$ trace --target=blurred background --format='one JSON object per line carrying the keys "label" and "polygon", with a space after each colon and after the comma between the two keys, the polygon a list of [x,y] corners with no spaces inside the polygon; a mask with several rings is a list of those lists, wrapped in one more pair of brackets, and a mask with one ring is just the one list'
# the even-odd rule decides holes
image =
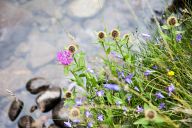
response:
{"label": "blurred background", "polygon": [[[151,25],[150,19],[152,14],[150,9],[163,10],[171,3],[171,0],[0,0],[0,88],[0,128],[11,128],[16,127],[17,121],[13,122],[9,121],[7,116],[8,108],[13,98],[8,95],[5,90],[8,89],[12,90],[25,104],[24,111],[19,115],[29,114],[29,109],[34,102],[34,97],[29,94],[25,89],[25,84],[30,78],[40,76],[45,78],[55,85],[63,87],[69,86],[70,82],[70,76],[64,76],[62,66],[56,64],[56,53],[70,43],[69,33],[74,36],[82,51],[86,52],[88,64],[91,68],[95,68],[102,60],[98,57],[102,55],[102,50],[96,42],[96,32],[106,29],[110,31],[114,28],[120,27],[121,34],[128,33],[149,33],[149,31],[153,29],[154,25]],[[37,112],[32,116],[37,117],[41,114]]]}

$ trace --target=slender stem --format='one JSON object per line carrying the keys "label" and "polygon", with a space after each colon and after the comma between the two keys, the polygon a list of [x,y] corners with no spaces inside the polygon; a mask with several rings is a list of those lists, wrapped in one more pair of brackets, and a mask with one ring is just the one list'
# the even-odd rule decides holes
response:
{"label": "slender stem", "polygon": [[115,41],[117,46],[123,58],[124,61],[125,59],[125,58],[123,54],[123,52],[116,39]]}

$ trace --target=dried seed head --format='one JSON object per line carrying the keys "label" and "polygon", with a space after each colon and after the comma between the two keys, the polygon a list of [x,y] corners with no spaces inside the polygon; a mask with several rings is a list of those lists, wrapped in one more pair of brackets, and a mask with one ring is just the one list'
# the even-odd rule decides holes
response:
{"label": "dried seed head", "polygon": [[71,91],[67,91],[65,95],[66,98],[71,98],[72,96],[72,92]]}
{"label": "dried seed head", "polygon": [[70,115],[69,113],[70,117],[69,115],[70,119],[74,120],[72,119],[78,119],[80,116],[80,110],[77,108],[72,108],[70,111]]}
{"label": "dried seed head", "polygon": [[177,18],[173,16],[170,16],[167,20],[167,24],[171,26],[175,26],[177,23]]}
{"label": "dried seed head", "polygon": [[129,40],[129,34],[124,34],[123,39],[128,40]]}
{"label": "dried seed head", "polygon": [[156,111],[149,109],[151,110],[146,110],[145,113],[145,117],[150,120],[154,120],[155,119],[157,114]]}
{"label": "dried seed head", "polygon": [[101,31],[99,32],[98,33],[98,39],[100,40],[104,40],[106,36],[105,32]]}
{"label": "dried seed head", "polygon": [[119,30],[115,29],[113,31],[112,29],[111,35],[114,39],[118,38],[120,35],[120,34]]}
{"label": "dried seed head", "polygon": [[78,48],[76,47],[78,46],[73,44],[68,46],[68,50],[73,54],[76,52]]}
{"label": "dried seed head", "polygon": [[70,112],[70,115],[73,117],[78,117],[80,114],[80,112],[78,108],[72,108]]}

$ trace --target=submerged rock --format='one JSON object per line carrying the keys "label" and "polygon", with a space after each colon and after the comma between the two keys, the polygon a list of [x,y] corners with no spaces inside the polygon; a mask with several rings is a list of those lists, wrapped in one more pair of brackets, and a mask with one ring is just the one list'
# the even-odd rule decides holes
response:
{"label": "submerged rock", "polygon": [[8,114],[9,117],[11,121],[14,121],[19,115],[23,108],[24,103],[22,103],[24,102],[18,99],[15,99],[12,103],[9,109]]}
{"label": "submerged rock", "polygon": [[67,12],[69,16],[71,16],[81,18],[87,18],[91,17],[95,15],[103,8],[105,1],[106,0],[90,0],[92,1],[86,0],[78,0],[76,1],[71,1],[69,4],[66,12]]}
{"label": "submerged rock", "polygon": [[68,117],[69,115],[69,111],[65,106],[64,108],[64,103],[65,99],[61,99],[63,100],[53,108],[52,113],[52,118],[54,123],[58,126],[62,128],[67,128],[67,127],[64,123],[64,122],[68,122],[69,121]]}
{"label": "submerged rock", "polygon": [[32,126],[32,122],[33,124],[34,120],[31,116],[27,115],[24,115],[26,116],[22,116],[19,120],[18,123],[18,127],[21,128],[31,128]]}
{"label": "submerged rock", "polygon": [[54,108],[61,100],[61,97],[62,93],[61,88],[57,87],[53,87],[46,90],[46,91],[37,96],[36,101],[37,106],[40,110],[42,112],[47,112]]}
{"label": "submerged rock", "polygon": [[[37,94],[41,92],[45,91],[49,88],[49,84],[44,78],[40,77],[36,77],[31,79],[27,82],[26,87],[27,91],[28,91],[32,94]],[[34,85],[33,86],[34,82],[37,82],[35,83],[39,85]],[[34,87],[37,86],[39,87]]]}
{"label": "submerged rock", "polygon": [[52,124],[47,128],[59,128],[57,125],[53,124]]}

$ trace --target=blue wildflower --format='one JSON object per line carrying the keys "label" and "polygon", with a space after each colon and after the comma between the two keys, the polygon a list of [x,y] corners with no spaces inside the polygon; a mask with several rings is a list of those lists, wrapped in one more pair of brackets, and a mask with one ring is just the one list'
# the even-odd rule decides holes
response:
{"label": "blue wildflower", "polygon": [[151,35],[144,33],[142,33],[142,36],[146,39],[150,39],[151,37]]}
{"label": "blue wildflower", "polygon": [[156,69],[157,71],[158,67],[157,65],[153,65],[152,67],[155,71]]}
{"label": "blue wildflower", "polygon": [[125,78],[124,71],[117,71],[118,75],[118,78],[121,79],[121,78],[124,79]]}
{"label": "blue wildflower", "polygon": [[125,81],[129,84],[133,83],[132,82],[132,78],[134,75],[130,73],[125,79]]}
{"label": "blue wildflower", "polygon": [[91,111],[86,111],[85,114],[86,117],[88,118],[92,116],[93,115],[89,112]]}
{"label": "blue wildflower", "polygon": [[94,74],[95,73],[94,70],[89,67],[87,69],[88,72]]}
{"label": "blue wildflower", "polygon": [[93,123],[91,122],[90,121],[87,125],[88,128],[89,128],[93,127]]}
{"label": "blue wildflower", "polygon": [[122,109],[125,113],[128,109],[126,108],[128,107],[123,106]]}
{"label": "blue wildflower", "polygon": [[103,115],[102,116],[101,114],[97,117],[98,121],[103,121],[104,119]]}
{"label": "blue wildflower", "polygon": [[148,76],[154,71],[148,70],[147,70],[144,72],[144,76]]}
{"label": "blue wildflower", "polygon": [[138,87],[136,86],[135,85],[134,89],[139,92],[140,91]]}
{"label": "blue wildflower", "polygon": [[119,54],[115,53],[117,52],[112,51],[112,52],[109,53],[114,57],[122,59],[124,58]]}
{"label": "blue wildflower", "polygon": [[131,95],[127,97],[127,101],[130,102],[132,97],[132,95]]}
{"label": "blue wildflower", "polygon": [[69,122],[64,122],[64,125],[70,128],[71,127],[72,127],[71,123],[68,121]]}
{"label": "blue wildflower", "polygon": [[104,90],[101,90],[96,92],[97,96],[101,97],[102,96],[104,95]]}
{"label": "blue wildflower", "polygon": [[117,106],[119,106],[123,103],[122,102],[118,100],[118,101],[115,102]]}
{"label": "blue wildflower", "polygon": [[159,107],[157,108],[161,109],[165,108],[165,103],[160,103]]}
{"label": "blue wildflower", "polygon": [[157,99],[163,99],[164,97],[161,92],[156,92],[155,95]]}
{"label": "blue wildflower", "polygon": [[175,89],[174,85],[172,83],[169,87],[168,85],[167,91],[168,89],[168,95],[171,96],[171,94]]}
{"label": "blue wildflower", "polygon": [[104,88],[111,89],[109,90],[119,91],[120,89],[119,85],[115,84],[104,84]]}
{"label": "blue wildflower", "polygon": [[136,112],[140,113],[144,111],[143,107],[137,106],[137,108]]}
{"label": "blue wildflower", "polygon": [[81,106],[83,103],[82,104],[82,99],[80,98],[76,98],[76,100],[75,101],[77,106]]}
{"label": "blue wildflower", "polygon": [[181,34],[177,34],[176,37],[176,41],[179,42],[181,41],[182,37],[182,35]]}

